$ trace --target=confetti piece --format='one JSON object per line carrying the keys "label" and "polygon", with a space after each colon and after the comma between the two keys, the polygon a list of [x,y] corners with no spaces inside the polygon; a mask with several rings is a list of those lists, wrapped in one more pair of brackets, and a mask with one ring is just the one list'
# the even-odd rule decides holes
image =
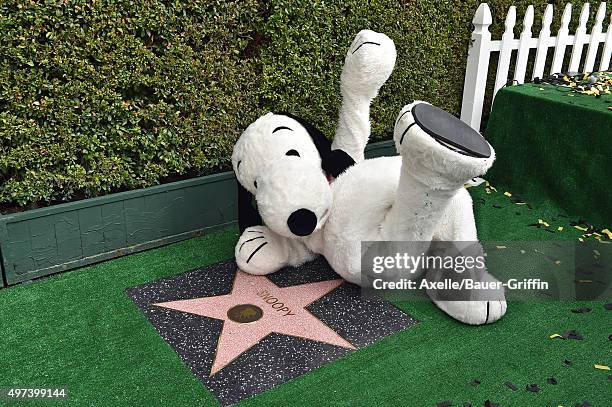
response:
{"label": "confetti piece", "polygon": [[608,229],[607,228],[600,231],[605,234],[608,238],[612,240],[612,232]]}
{"label": "confetti piece", "polygon": [[570,331],[565,331],[562,336],[565,339],[581,340],[585,339],[583,337],[578,331],[574,330],[568,330]]}
{"label": "confetti piece", "polygon": [[505,193],[504,191],[504,195],[508,197],[510,197],[513,195],[511,193],[506,191]]}
{"label": "confetti piece", "polygon": [[578,230],[583,231],[587,231],[588,229],[589,228],[578,226],[579,225],[574,225],[574,229],[575,228]]}
{"label": "confetti piece", "polygon": [[583,308],[572,309],[571,312],[574,313],[588,313],[592,311],[592,309],[587,307],[581,307]]}
{"label": "confetti piece", "polygon": [[594,364],[594,367],[595,369],[604,370],[610,371],[611,370],[609,366],[605,365]]}
{"label": "confetti piece", "polygon": [[517,391],[518,389],[518,387],[513,383],[509,381],[507,381],[503,384],[512,390],[513,391]]}
{"label": "confetti piece", "polygon": [[547,379],[547,383],[550,384],[554,385],[558,384],[557,380],[553,377],[551,377]]}
{"label": "confetti piece", "polygon": [[559,338],[563,338],[564,337],[560,334],[556,333],[551,335],[548,337],[551,339]]}
{"label": "confetti piece", "polygon": [[506,249],[507,247],[503,245],[500,245],[495,247],[498,249]]}
{"label": "confetti piece", "polygon": [[560,226],[556,229],[559,231],[563,231],[564,229],[564,228]]}
{"label": "confetti piece", "polygon": [[538,385],[536,384],[529,384],[526,386],[526,390],[532,392],[536,392],[536,393],[540,391],[540,389]]}
{"label": "confetti piece", "polygon": [[550,225],[548,223],[541,219],[538,219],[538,223],[544,225],[545,227],[549,227]]}
{"label": "confetti piece", "polygon": [[555,263],[556,265],[560,265],[563,263],[559,260],[556,260]]}
{"label": "confetti piece", "polygon": [[525,254],[526,252],[526,251],[522,249],[520,250],[521,254]]}

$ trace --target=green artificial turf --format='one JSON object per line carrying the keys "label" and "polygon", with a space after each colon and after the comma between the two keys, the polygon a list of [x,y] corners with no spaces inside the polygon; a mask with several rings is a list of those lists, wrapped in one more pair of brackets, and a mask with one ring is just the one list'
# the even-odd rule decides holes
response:
{"label": "green artificial turf", "polygon": [[544,195],[557,202],[566,210],[589,216],[590,222],[599,223],[609,221],[612,214],[612,190],[610,186],[610,158],[612,154],[612,144],[609,139],[612,134],[612,95],[606,93],[600,97],[572,92],[569,87],[561,87],[545,84],[524,84],[524,85],[505,87],[497,93],[487,127],[487,138],[496,149],[497,159],[487,176],[499,183],[510,186],[526,198],[535,199]]}
{"label": "green artificial turf", "polygon": [[[435,406],[438,401],[451,400],[456,406],[470,400],[474,406],[482,406],[487,398],[503,406],[571,406],[588,399],[593,406],[612,406],[612,381],[608,379],[609,372],[594,369],[593,364],[612,365],[610,312],[599,302],[585,303],[561,302],[511,303],[505,317],[493,325],[470,327],[452,320],[428,302],[401,302],[398,306],[420,320],[420,324],[241,403],[246,406],[299,405],[375,406],[380,405]],[[237,235],[235,227],[205,236],[0,291],[0,387],[21,386],[60,386],[69,389],[70,400],[56,404],[104,406],[210,406],[218,403],[162,339],[124,292],[126,288],[231,258]],[[554,239],[575,240],[583,233],[568,225],[573,215],[564,213],[553,203],[532,208],[512,202],[500,188],[488,194],[483,185],[470,189],[476,201],[475,209],[481,240],[535,240]],[[551,339],[549,335],[574,328],[584,335],[584,341]],[[544,218],[554,228],[563,225],[565,230],[554,234],[528,225]],[[570,309],[586,306],[593,308],[592,313],[573,314]],[[537,393],[525,391],[525,385],[536,383],[543,389]],[[514,392],[503,385],[509,380],[520,388]],[[546,379],[553,376],[558,380],[558,385],[547,384]],[[563,363],[565,358],[574,362],[569,367]],[[480,385],[469,384],[474,379],[482,380]]]}

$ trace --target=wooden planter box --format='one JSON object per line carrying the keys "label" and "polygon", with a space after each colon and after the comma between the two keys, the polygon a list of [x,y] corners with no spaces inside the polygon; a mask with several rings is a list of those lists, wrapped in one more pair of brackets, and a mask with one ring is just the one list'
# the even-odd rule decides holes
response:
{"label": "wooden planter box", "polygon": [[[54,273],[60,272],[201,235],[205,232],[230,225],[237,221],[237,203],[236,182],[233,172],[226,172],[167,184],[18,213],[0,216],[0,253],[3,278],[2,286],[11,285]],[[368,145],[367,156],[372,157],[395,154],[395,147],[391,141]]]}

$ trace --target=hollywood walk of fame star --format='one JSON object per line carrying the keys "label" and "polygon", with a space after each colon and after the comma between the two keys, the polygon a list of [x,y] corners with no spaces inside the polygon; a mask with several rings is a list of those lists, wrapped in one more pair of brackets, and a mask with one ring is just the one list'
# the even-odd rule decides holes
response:
{"label": "hollywood walk of fame star", "polygon": [[282,288],[276,285],[266,277],[250,275],[238,270],[236,275],[231,293],[226,295],[181,300],[152,304],[157,306],[211,318],[223,320],[223,327],[217,343],[217,350],[210,374],[212,376],[272,332],[313,340],[351,349],[356,348],[304,308],[344,283],[341,279],[296,285]]}

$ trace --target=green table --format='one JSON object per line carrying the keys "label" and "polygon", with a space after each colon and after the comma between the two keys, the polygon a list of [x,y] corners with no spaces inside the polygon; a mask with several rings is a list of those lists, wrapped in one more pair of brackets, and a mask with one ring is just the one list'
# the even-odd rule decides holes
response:
{"label": "green table", "polygon": [[612,93],[598,97],[570,92],[569,88],[543,84],[526,84],[502,88],[496,96],[486,132],[487,138],[496,150],[497,160],[487,176],[492,183],[505,186],[528,201],[544,196],[556,202],[569,213],[579,215],[603,225],[612,220],[612,109]]}

